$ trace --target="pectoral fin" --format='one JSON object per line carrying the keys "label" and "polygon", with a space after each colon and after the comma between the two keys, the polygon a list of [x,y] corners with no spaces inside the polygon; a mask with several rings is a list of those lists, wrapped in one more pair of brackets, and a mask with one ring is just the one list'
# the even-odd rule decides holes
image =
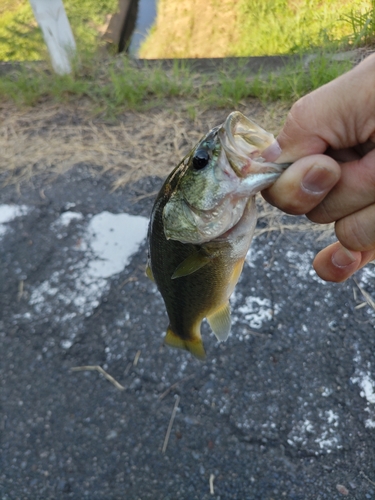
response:
{"label": "pectoral fin", "polygon": [[224,341],[227,339],[230,332],[231,324],[230,306],[228,302],[215,311],[212,315],[207,316],[207,320],[211,328],[219,341]]}
{"label": "pectoral fin", "polygon": [[205,352],[202,341],[200,337],[192,340],[186,340],[181,338],[176,334],[172,331],[171,327],[168,327],[165,339],[164,340],[167,345],[177,348],[186,350],[192,353],[196,357],[201,360],[205,360]]}
{"label": "pectoral fin", "polygon": [[147,266],[145,271],[146,275],[150,280],[155,282],[155,281],[150,265],[148,261]]}
{"label": "pectoral fin", "polygon": [[171,279],[175,279],[192,274],[200,269],[210,262],[211,258],[208,254],[201,250],[200,250],[190,255],[177,267],[172,276]]}

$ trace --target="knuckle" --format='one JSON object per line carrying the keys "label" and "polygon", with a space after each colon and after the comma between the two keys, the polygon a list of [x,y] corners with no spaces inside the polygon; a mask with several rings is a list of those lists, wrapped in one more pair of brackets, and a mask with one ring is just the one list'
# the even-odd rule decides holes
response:
{"label": "knuckle", "polygon": [[374,224],[370,225],[363,221],[359,214],[353,214],[338,221],[337,222],[335,228],[336,235],[340,242],[348,249],[356,251],[365,251],[375,249],[375,231]]}
{"label": "knuckle", "polygon": [[306,116],[310,116],[313,109],[314,109],[313,102],[314,99],[312,94],[308,94],[301,98],[293,104],[288,116],[289,121],[299,128],[303,130],[306,123]]}
{"label": "knuckle", "polygon": [[308,96],[304,96],[294,103],[288,113],[283,128],[282,133],[279,135],[284,139],[289,140],[293,142],[296,135],[299,135],[304,129],[304,123],[306,123],[306,113],[309,114],[308,105]]}
{"label": "knuckle", "polygon": [[330,211],[324,199],[320,203],[307,214],[308,219],[315,223],[324,224],[330,223],[334,221],[334,219],[330,213]]}
{"label": "knuckle", "polygon": [[305,214],[309,211],[310,205],[306,207],[306,201],[304,200],[300,200],[296,199],[291,202],[287,203],[283,208],[283,210],[287,213],[291,215],[300,215]]}
{"label": "knuckle", "polygon": [[291,193],[292,189],[277,189],[273,187],[262,193],[264,198],[272,205],[278,208],[284,212],[291,215],[300,215],[306,213],[306,203],[299,199],[297,195],[293,196]]}

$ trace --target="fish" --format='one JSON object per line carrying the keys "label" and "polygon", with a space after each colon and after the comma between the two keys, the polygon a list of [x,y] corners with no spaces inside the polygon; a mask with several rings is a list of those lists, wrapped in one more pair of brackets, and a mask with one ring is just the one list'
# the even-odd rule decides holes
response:
{"label": "fish", "polygon": [[227,340],[231,327],[231,315],[229,299],[238,281],[253,237],[257,218],[255,198],[256,193],[270,186],[289,165],[266,162],[261,156],[263,151],[275,141],[275,137],[238,111],[234,111],[228,115],[224,123],[211,129],[182,160],[166,179],[156,198],[151,213],[148,231],[148,257],[146,275],[156,283],[164,301],[169,320],[164,342],[169,346],[186,350],[202,361],[206,357],[201,335],[201,323],[205,317],[219,342]]}

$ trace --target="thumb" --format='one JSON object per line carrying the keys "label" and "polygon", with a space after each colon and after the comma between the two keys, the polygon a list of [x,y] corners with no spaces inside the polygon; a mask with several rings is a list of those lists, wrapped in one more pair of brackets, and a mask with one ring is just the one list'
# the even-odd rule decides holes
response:
{"label": "thumb", "polygon": [[320,278],[326,281],[338,282],[343,282],[351,276],[358,270],[375,258],[375,250],[361,252],[353,251],[349,251],[338,242],[337,242],[330,245],[319,252],[315,258],[313,265],[316,272]]}

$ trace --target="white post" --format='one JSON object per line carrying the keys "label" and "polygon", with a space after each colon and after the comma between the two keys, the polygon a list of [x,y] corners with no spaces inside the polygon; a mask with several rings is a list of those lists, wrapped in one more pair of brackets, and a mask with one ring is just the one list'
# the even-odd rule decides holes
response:
{"label": "white post", "polygon": [[60,74],[71,73],[70,59],[74,55],[76,48],[74,37],[66,14],[62,0],[30,0],[31,5],[36,19],[41,29],[50,54],[52,65],[56,73]]}

